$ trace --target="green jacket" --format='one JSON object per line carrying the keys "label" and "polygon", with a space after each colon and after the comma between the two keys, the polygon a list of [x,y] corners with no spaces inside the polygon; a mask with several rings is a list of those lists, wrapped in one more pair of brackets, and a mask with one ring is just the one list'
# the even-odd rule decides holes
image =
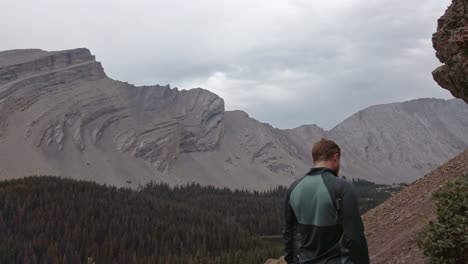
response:
{"label": "green jacket", "polygon": [[[351,184],[337,176],[333,170],[326,168],[312,168],[309,173],[294,182],[289,188],[285,199],[283,237],[285,241],[285,259],[288,263],[313,264],[369,264],[369,259],[367,243],[364,233],[364,228],[358,207],[357,198]],[[295,251],[295,243],[298,239],[299,251]],[[335,199],[342,199],[338,206],[335,202]]]}

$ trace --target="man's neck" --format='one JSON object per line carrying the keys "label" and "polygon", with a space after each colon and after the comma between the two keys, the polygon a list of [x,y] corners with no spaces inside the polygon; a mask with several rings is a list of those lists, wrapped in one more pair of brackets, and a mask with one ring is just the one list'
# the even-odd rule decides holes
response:
{"label": "man's neck", "polygon": [[338,176],[338,171],[334,169],[334,167],[331,162],[325,161],[320,161],[313,164],[313,169],[320,168],[324,168],[333,171],[336,176]]}
{"label": "man's neck", "polygon": [[313,166],[313,168],[327,168],[333,170],[333,169],[330,163],[328,162],[318,161],[320,162],[316,162]]}

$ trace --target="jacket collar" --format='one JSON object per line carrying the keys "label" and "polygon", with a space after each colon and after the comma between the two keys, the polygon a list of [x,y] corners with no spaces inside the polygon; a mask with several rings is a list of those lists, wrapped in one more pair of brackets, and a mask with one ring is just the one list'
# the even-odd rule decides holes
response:
{"label": "jacket collar", "polygon": [[337,176],[337,175],[336,171],[326,167],[314,167],[316,168],[311,168],[307,175],[316,175],[321,174],[325,171],[327,171],[331,173],[335,176]]}

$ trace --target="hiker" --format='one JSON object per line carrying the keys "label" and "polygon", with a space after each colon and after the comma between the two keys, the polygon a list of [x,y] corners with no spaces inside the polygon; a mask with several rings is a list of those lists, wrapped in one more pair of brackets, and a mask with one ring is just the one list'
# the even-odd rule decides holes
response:
{"label": "hiker", "polygon": [[[333,264],[369,264],[369,259],[367,243],[364,233],[364,228],[358,207],[357,198],[350,183],[339,177],[341,151],[339,147],[334,141],[323,138],[312,147],[313,167],[306,175],[292,183],[287,192],[285,200],[283,235],[285,242],[285,259],[287,263],[314,264],[328,263]],[[299,244],[299,249],[296,253],[295,246],[297,239]]]}

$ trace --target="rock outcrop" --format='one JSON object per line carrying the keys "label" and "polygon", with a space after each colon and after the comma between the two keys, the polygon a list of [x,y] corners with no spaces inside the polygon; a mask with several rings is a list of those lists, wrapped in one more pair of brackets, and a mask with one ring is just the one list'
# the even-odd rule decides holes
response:
{"label": "rock outcrop", "polygon": [[436,82],[442,87],[450,91],[454,97],[462,98],[468,104],[468,2],[465,0],[454,0],[445,13],[438,21],[437,31],[433,36],[433,45],[436,51],[437,58],[444,64],[433,71],[433,76]]}

